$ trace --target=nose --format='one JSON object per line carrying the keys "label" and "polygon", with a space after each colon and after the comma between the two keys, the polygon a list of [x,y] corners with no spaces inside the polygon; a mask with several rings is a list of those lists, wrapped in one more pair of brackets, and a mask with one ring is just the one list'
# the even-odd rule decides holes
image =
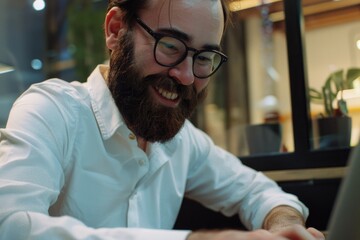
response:
{"label": "nose", "polygon": [[193,73],[193,60],[191,56],[187,56],[182,62],[175,66],[170,68],[169,71],[169,76],[173,77],[173,78],[181,84],[184,85],[189,85],[193,84],[195,77]]}

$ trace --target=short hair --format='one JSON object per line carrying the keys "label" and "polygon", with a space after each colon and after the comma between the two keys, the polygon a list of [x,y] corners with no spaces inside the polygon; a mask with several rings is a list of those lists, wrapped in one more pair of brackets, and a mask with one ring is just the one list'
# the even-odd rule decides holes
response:
{"label": "short hair", "polygon": [[[152,0],[109,0],[107,11],[108,11],[113,7],[118,7],[124,11],[124,22],[129,25],[131,25],[134,21],[137,14],[140,9],[144,9],[146,8],[146,4]],[[220,0],[222,5],[223,12],[224,18],[224,24],[225,22],[224,30],[227,25],[229,21],[230,17],[230,12],[228,6],[228,0]],[[205,1],[209,1],[207,0],[202,0]]]}

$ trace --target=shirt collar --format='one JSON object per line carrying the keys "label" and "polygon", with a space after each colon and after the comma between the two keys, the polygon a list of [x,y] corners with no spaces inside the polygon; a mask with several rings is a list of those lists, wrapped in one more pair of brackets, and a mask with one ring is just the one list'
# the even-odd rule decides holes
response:
{"label": "shirt collar", "polygon": [[88,78],[87,83],[90,96],[91,100],[91,105],[97,122],[103,139],[106,140],[110,138],[115,132],[118,128],[122,126],[126,126],[124,121],[107,86],[106,81],[108,71],[109,67],[106,65],[98,65],[91,74]]}

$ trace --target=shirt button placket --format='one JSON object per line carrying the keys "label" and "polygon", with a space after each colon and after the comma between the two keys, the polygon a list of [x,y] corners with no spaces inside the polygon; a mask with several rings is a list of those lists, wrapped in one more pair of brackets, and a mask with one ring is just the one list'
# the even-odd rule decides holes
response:
{"label": "shirt button placket", "polygon": [[138,210],[137,205],[137,193],[138,192],[134,191],[129,198],[129,202],[128,217],[128,227],[135,227],[139,226]]}

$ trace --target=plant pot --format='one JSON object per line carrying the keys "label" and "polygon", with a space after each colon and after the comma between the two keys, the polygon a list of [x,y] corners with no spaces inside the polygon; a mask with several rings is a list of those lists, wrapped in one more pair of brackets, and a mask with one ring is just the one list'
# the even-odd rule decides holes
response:
{"label": "plant pot", "polygon": [[245,134],[249,152],[251,154],[259,154],[275,152],[279,152],[281,148],[281,141],[282,143],[281,134],[281,127],[279,123],[265,123],[261,124],[251,125],[246,126],[245,130]]}
{"label": "plant pot", "polygon": [[351,134],[352,124],[352,119],[347,116],[338,116],[340,117],[335,117],[317,118],[317,126],[319,142],[319,148],[327,148],[350,147]]}

